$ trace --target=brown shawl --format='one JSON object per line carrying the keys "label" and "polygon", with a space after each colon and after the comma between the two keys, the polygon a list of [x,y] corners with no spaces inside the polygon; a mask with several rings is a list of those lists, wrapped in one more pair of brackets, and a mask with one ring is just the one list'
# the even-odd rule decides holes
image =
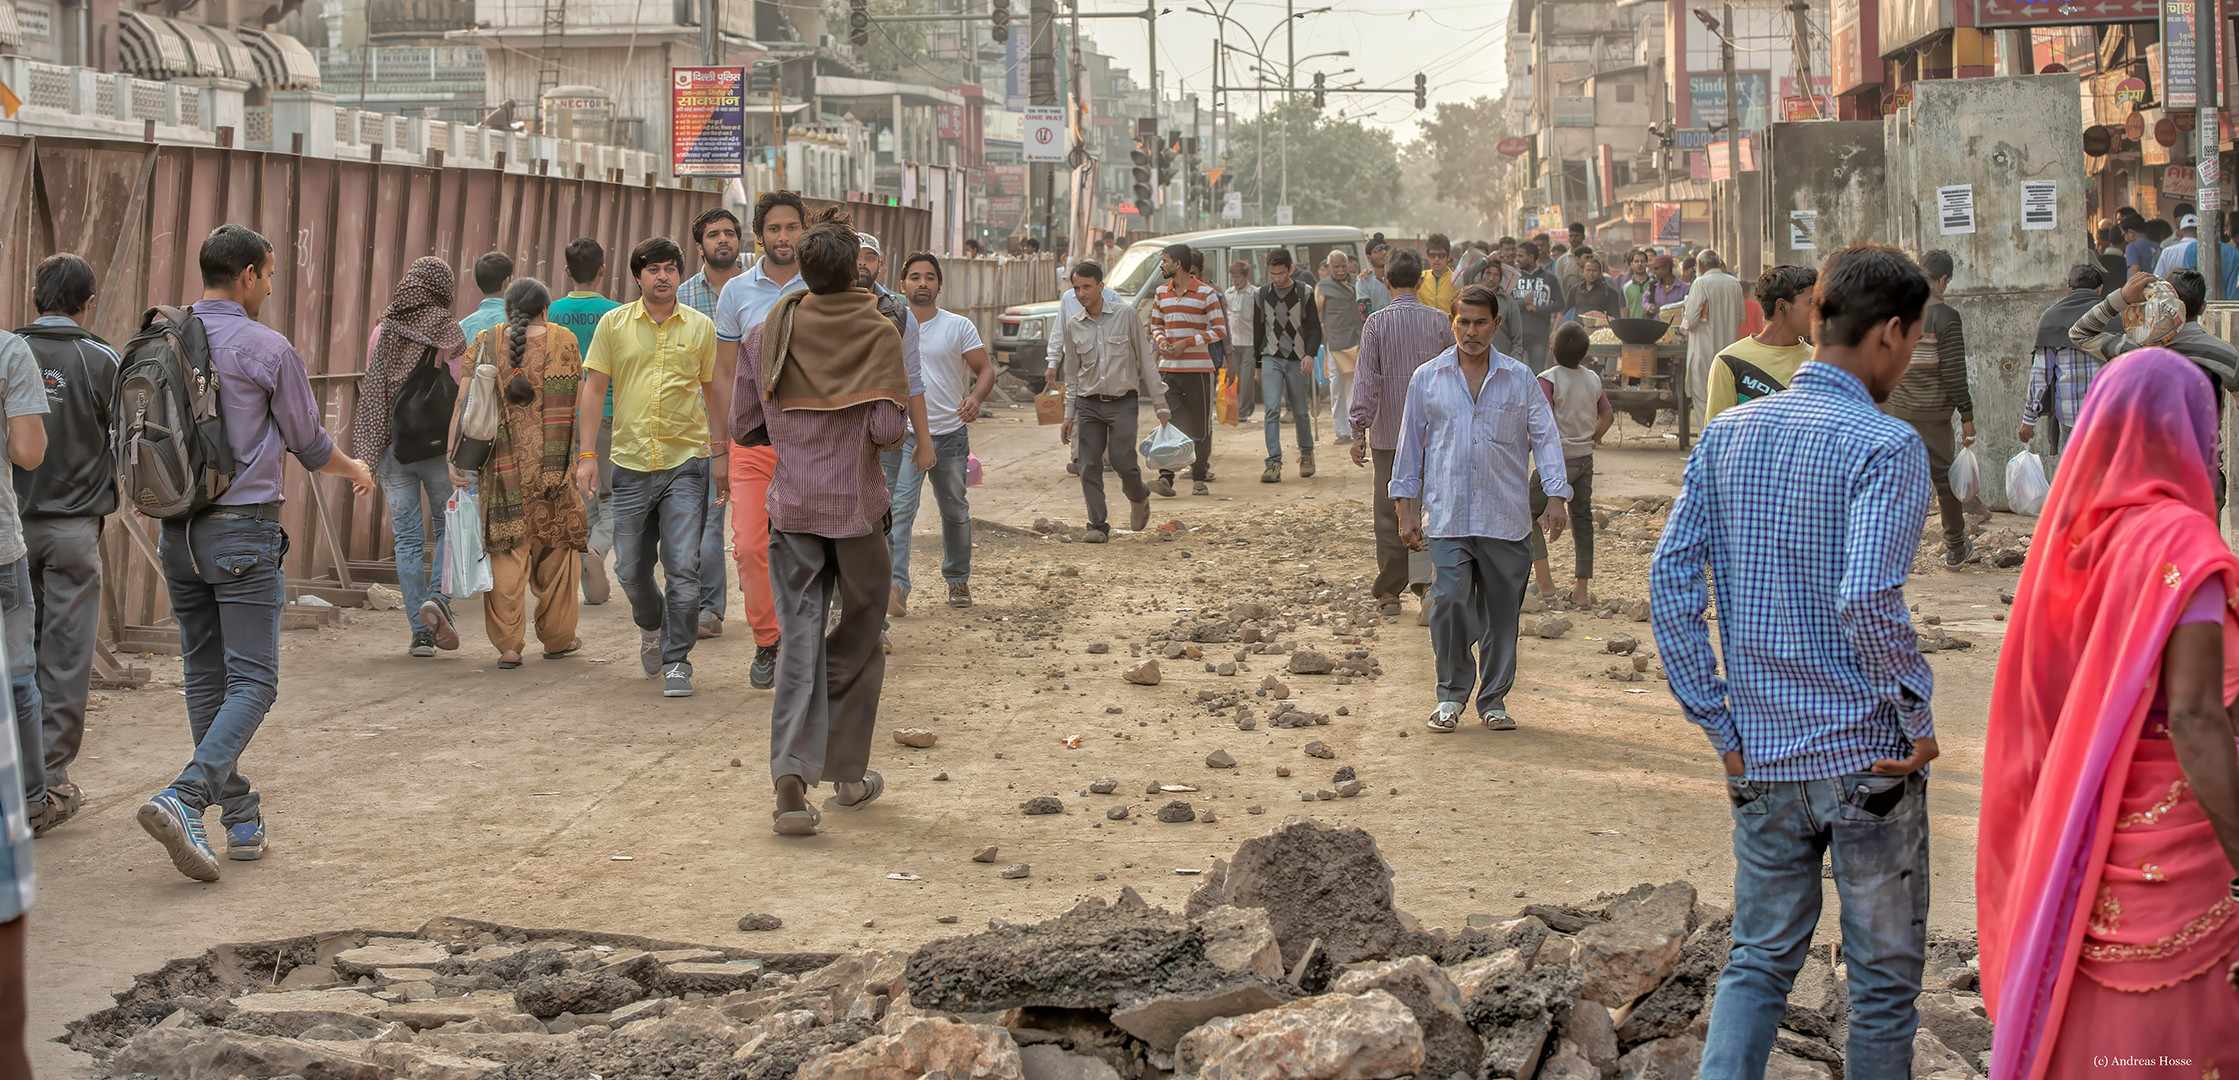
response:
{"label": "brown shawl", "polygon": [[762,349],[762,396],[787,411],[834,411],[877,400],[888,400],[905,408],[909,393],[901,338],[893,323],[879,312],[873,293],[857,288],[831,294],[797,292],[784,297],[766,321]]}

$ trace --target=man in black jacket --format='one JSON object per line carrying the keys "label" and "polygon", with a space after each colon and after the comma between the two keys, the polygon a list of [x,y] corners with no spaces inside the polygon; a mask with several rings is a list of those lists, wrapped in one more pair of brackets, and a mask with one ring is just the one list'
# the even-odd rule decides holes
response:
{"label": "man in black jacket", "polygon": [[1282,475],[1281,416],[1286,397],[1292,412],[1300,451],[1299,475],[1303,478],[1314,476],[1312,409],[1310,402],[1311,371],[1305,363],[1317,356],[1322,344],[1322,333],[1312,287],[1293,278],[1293,255],[1280,247],[1266,257],[1271,281],[1257,292],[1253,309],[1253,337],[1260,359],[1260,379],[1267,449],[1263,483],[1279,483]]}
{"label": "man in black jacket", "polygon": [[118,354],[83,326],[92,319],[96,283],[92,268],[76,254],[50,255],[35,271],[34,300],[41,317],[18,331],[31,348],[47,393],[47,454],[37,471],[13,470],[38,618],[36,635],[37,679],[44,716],[21,721],[41,724],[48,797],[35,831],[43,832],[63,823],[83,805],[83,793],[68,779],[68,769],[81,747],[91,666],[101,608],[101,535],[103,518],[118,508],[115,465],[109,440],[110,404],[119,368]]}

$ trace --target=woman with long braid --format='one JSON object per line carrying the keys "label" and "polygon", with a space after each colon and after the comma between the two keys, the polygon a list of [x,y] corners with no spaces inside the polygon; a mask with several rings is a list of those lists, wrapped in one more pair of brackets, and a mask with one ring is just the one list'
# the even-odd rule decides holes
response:
{"label": "woman with long braid", "polygon": [[[551,333],[545,316],[551,299],[545,286],[533,279],[516,279],[505,294],[505,323],[480,333],[469,353],[470,364],[494,363],[505,407],[489,458],[475,479],[453,469],[453,482],[461,487],[477,482],[493,587],[484,604],[486,632],[500,654],[500,669],[520,667],[530,591],[536,596],[535,627],[547,660],[577,652],[581,553],[587,549],[588,527],[583,505],[570,486],[581,357],[573,334]],[[454,418],[452,442],[458,441]]]}

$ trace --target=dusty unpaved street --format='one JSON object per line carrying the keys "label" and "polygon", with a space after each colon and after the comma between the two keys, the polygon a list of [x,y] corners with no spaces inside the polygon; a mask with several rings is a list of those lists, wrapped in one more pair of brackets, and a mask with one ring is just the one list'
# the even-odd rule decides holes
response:
{"label": "dusty unpaved street", "polygon": [[[733,598],[732,632],[695,652],[697,697],[665,701],[641,674],[623,599],[585,611],[583,656],[499,672],[472,602],[460,605],[466,648],[433,661],[408,658],[400,613],[354,612],[342,628],[285,634],[281,697],[243,765],[265,794],[274,852],[208,886],[184,880],[133,822],[133,810],[174,775],[188,748],[175,658],[152,658],[155,686],[99,694],[77,779],[93,796],[89,810],[36,845],[40,902],[31,917],[34,1057],[42,1076],[83,1076],[89,1060],[49,1041],[143,972],[216,943],[353,927],[407,929],[448,914],[525,926],[590,928],[769,950],[904,947],[996,919],[1038,918],[1126,885],[1177,910],[1208,862],[1293,812],[1372,831],[1395,870],[1399,904],[1431,926],[1459,927],[1466,916],[1687,877],[1714,903],[1730,901],[1729,821],[1716,758],[1659,681],[1613,682],[1605,639],[1622,631],[1653,645],[1646,624],[1579,614],[1560,640],[1525,639],[1513,733],[1427,733],[1433,664],[1413,606],[1353,646],[1315,612],[1360,611],[1373,568],[1368,473],[1325,444],[1316,478],[1261,485],[1258,425],[1218,433],[1215,497],[1156,500],[1154,522],[1179,522],[1174,540],[1123,534],[1099,548],[1023,532],[1037,517],[1081,524],[1080,494],[1055,435],[1024,409],[997,409],[973,429],[987,482],[973,491],[975,517],[1019,528],[980,530],[970,610],[940,604],[938,516],[927,493],[913,566],[921,602],[895,624],[875,764],[889,779],[888,797],[863,815],[827,814],[823,836],[783,840],[768,829],[767,695],[747,688],[752,642]],[[1974,831],[1984,716],[2013,569],[1919,572],[1908,599],[1974,648],[1933,654],[1944,757],[1934,767],[1934,925],[1972,928]],[[1288,612],[1280,641],[1338,656],[1366,648],[1384,674],[1350,681],[1283,672],[1284,655],[1248,655],[1234,677],[1169,659],[1155,688],[1121,679],[1150,637],[1245,600]],[[1597,506],[1621,512],[1637,497],[1674,495],[1683,460],[1675,442],[1622,420],[1598,459]],[[1275,672],[1303,708],[1336,714],[1328,727],[1244,730],[1196,704],[1199,689],[1251,692]],[[1659,515],[1619,513],[1601,541],[1598,597],[1640,599]],[[1178,796],[1217,813],[1215,823],[1163,824],[1150,813]],[[1345,765],[1367,788],[1358,798],[1301,804]],[[931,750],[896,746],[885,731],[910,725],[939,733]],[[782,930],[746,935],[733,925],[749,911],[782,916]],[[1063,800],[1063,815],[1023,816],[1019,803],[1046,794]],[[1206,661],[1237,662],[1237,644],[1203,645]],[[1145,795],[1151,783],[1198,785],[1196,794]],[[1238,767],[1210,770],[1205,756],[1224,748]],[[1316,738],[1336,750],[1329,761],[1301,753]],[[1117,794],[1087,794],[1098,778],[1119,779]],[[969,859],[988,843],[1002,850],[992,866]],[[1015,861],[1032,866],[1023,881],[997,877]],[[1122,822],[1104,812],[1124,802],[1138,811]]]}

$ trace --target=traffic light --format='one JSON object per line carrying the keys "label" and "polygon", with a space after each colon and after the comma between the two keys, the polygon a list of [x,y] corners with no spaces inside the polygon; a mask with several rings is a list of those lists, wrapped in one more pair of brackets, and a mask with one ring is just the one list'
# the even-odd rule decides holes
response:
{"label": "traffic light", "polygon": [[1154,204],[1153,161],[1149,139],[1139,135],[1131,155],[1132,169],[1132,183],[1135,202],[1139,212],[1147,214]]}
{"label": "traffic light", "polygon": [[1316,72],[1313,77],[1313,105],[1318,110],[1324,108],[1326,104],[1325,79],[1324,73]]}
{"label": "traffic light", "polygon": [[991,12],[992,22],[991,38],[997,43],[1006,43],[1010,34],[1009,25],[1011,21],[1011,0],[992,0]]}
{"label": "traffic light", "polygon": [[1180,152],[1182,139],[1181,133],[1178,129],[1169,132],[1167,138],[1160,143],[1158,149],[1158,176],[1169,179],[1176,174],[1176,159]]}
{"label": "traffic light", "polygon": [[863,47],[868,45],[870,20],[868,8],[868,0],[850,0],[849,25],[849,41],[852,46]]}
{"label": "traffic light", "polygon": [[1420,110],[1427,107],[1427,77],[1419,72],[1415,77],[1414,105],[1416,109]]}

